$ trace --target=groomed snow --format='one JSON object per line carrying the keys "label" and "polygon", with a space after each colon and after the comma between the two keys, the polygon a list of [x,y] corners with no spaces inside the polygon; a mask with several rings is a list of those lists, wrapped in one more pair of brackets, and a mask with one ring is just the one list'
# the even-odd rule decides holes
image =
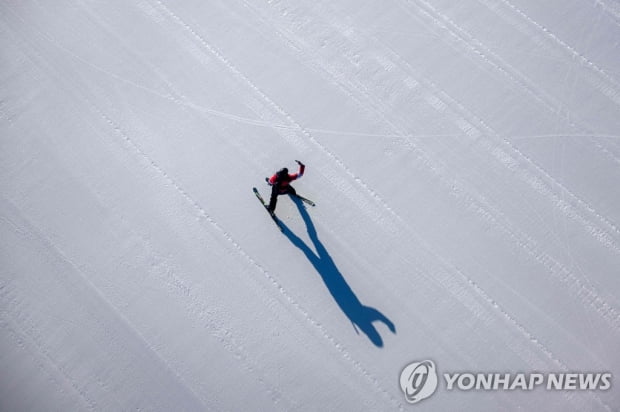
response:
{"label": "groomed snow", "polygon": [[[4,0],[0,10],[0,411],[148,410],[379,411],[481,410],[607,411],[620,409],[620,94],[620,3],[616,0],[442,0],[336,1]],[[409,406],[399,385],[399,374],[411,361],[433,359],[440,373],[456,371],[517,373],[612,372],[612,389],[588,391],[448,391],[441,385],[433,397]],[[318,206],[307,207],[281,196],[277,210],[285,229],[279,232],[250,191],[254,185],[268,197],[264,177],[285,166],[294,171],[296,158],[306,162],[306,174],[293,185]]]}

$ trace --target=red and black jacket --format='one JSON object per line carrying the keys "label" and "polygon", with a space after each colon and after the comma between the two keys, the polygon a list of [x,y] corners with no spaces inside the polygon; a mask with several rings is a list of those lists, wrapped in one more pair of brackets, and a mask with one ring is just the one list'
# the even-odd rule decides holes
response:
{"label": "red and black jacket", "polygon": [[268,179],[268,183],[273,186],[277,186],[281,190],[286,190],[290,183],[290,182],[295,180],[303,176],[305,169],[305,165],[300,163],[298,172],[293,174],[283,174],[279,172],[275,174]]}

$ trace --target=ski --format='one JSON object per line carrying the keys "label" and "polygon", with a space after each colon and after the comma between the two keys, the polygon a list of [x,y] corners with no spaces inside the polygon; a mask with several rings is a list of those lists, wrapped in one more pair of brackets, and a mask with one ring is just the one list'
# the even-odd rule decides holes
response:
{"label": "ski", "polygon": [[292,195],[295,197],[301,200],[305,203],[313,207],[317,205],[312,201],[311,200],[299,195]]}
{"label": "ski", "polygon": [[267,211],[274,222],[282,232],[284,230],[283,229],[278,218],[276,217],[274,213],[269,212],[268,207],[260,193],[258,191],[256,187],[254,187],[253,190],[254,193],[265,209]]}

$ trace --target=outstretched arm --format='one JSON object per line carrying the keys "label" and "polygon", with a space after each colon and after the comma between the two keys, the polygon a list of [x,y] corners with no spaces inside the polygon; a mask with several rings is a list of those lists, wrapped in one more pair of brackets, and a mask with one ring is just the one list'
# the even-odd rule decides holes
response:
{"label": "outstretched arm", "polygon": [[303,176],[305,169],[305,164],[304,164],[298,160],[294,160],[298,163],[299,167],[299,169],[297,173],[291,176],[293,179],[291,180],[294,180],[302,176]]}

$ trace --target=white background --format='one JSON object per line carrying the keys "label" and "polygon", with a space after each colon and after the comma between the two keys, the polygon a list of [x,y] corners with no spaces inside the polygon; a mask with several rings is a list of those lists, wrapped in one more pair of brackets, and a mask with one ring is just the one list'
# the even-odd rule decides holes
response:
{"label": "white background", "polygon": [[[0,4],[0,410],[372,410],[619,410],[617,383],[608,392],[439,392],[415,406],[407,405],[398,383],[401,369],[414,360],[433,359],[439,371],[516,372],[608,371],[620,377],[620,5],[617,0],[339,1],[4,0]],[[269,196],[264,178],[284,166],[295,169],[294,158],[307,163],[307,173],[293,185],[318,206],[300,209],[289,197],[280,197],[277,212],[287,229],[281,234],[252,194],[253,185]]]}

